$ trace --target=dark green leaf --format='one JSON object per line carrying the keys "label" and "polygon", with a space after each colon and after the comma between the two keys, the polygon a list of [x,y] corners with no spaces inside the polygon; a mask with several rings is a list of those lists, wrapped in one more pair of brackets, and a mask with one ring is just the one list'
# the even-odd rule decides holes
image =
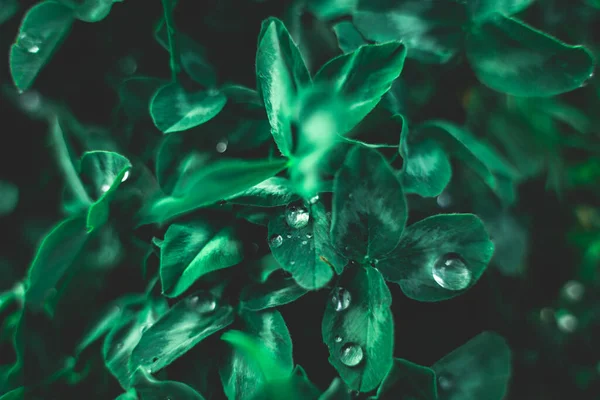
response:
{"label": "dark green leaf", "polygon": [[346,15],[351,15],[358,5],[361,0],[308,0],[308,5],[309,9],[322,19],[332,19]]}
{"label": "dark green leaf", "polygon": [[33,83],[36,77],[65,39],[74,21],[73,9],[56,1],[49,0],[37,4],[28,10],[21,24],[15,44],[10,47],[10,68],[13,81],[19,90],[27,90]]}
{"label": "dark green leaf", "polygon": [[[260,313],[250,312],[245,312],[241,314],[244,325],[243,331],[261,344],[268,353],[264,355],[270,357],[278,364],[282,374],[290,375],[293,369],[292,350],[292,344],[287,327],[280,313],[276,311],[265,311]],[[262,388],[265,378],[256,360],[248,356],[244,351],[234,348],[228,355],[219,371],[225,394],[229,400],[246,399],[255,398]]]}
{"label": "dark green leaf", "polygon": [[75,10],[75,17],[85,22],[98,22],[102,20],[107,17],[111,9],[114,2],[120,2],[124,0],[84,0]]}
{"label": "dark green leaf", "polygon": [[343,21],[333,26],[333,29],[338,39],[338,44],[340,48],[346,53],[353,52],[361,46],[367,44],[364,38],[351,22],[347,21]]}
{"label": "dark green leaf", "polygon": [[393,399],[397,399],[400,392],[403,398],[414,400],[438,400],[436,377],[435,372],[430,368],[422,366],[400,358],[396,358],[392,367],[377,390],[377,395],[373,398],[378,400]]}
{"label": "dark green leaf", "polygon": [[126,313],[121,314],[121,319],[117,322],[104,341],[102,352],[105,365],[108,369],[117,379],[122,387],[125,389],[131,388],[131,381],[136,369],[131,369],[129,364],[132,353],[142,337],[144,330],[154,323],[167,311],[168,307],[165,300],[150,300],[145,308],[139,312],[137,316]]}
{"label": "dark green leaf", "polygon": [[128,179],[132,165],[130,161],[122,155],[108,151],[91,151],[83,154],[80,165],[81,176],[85,181],[86,177],[92,184],[93,188],[93,195],[90,197],[98,199],[94,203],[90,205],[87,216],[86,227],[90,232],[107,222],[109,215],[109,205],[114,193],[121,184]]}
{"label": "dark green leaf", "polygon": [[492,332],[483,332],[462,346],[456,349],[435,363],[432,367],[438,378],[439,399],[444,400],[504,400],[511,373],[511,352],[505,340],[497,334]]}
{"label": "dark green leaf", "polygon": [[232,323],[233,319],[233,311],[231,306],[218,304],[209,292],[203,292],[199,294],[190,296],[177,303],[154,324],[145,331],[131,355],[130,368],[134,369],[140,366],[153,373],[167,366],[184,354],[202,340]]}
{"label": "dark green leaf", "polygon": [[393,317],[390,308],[392,300],[391,295],[381,274],[375,268],[358,266],[345,272],[332,294],[331,300],[327,303],[322,323],[322,337],[330,352],[329,361],[336,369],[344,381],[351,389],[366,392],[373,390],[378,386],[392,365],[393,359],[394,333]]}
{"label": "dark green leaf", "polygon": [[424,63],[446,63],[460,50],[463,38],[462,26],[469,19],[464,5],[459,2],[430,0],[408,0],[388,7],[376,9],[370,9],[370,2],[362,2],[361,10],[353,14],[353,21],[356,27],[367,39],[379,42],[385,42],[393,40],[402,41],[408,49],[408,56]]}
{"label": "dark green leaf", "polygon": [[334,379],[328,388],[319,398],[319,400],[351,400],[350,392],[346,385],[345,385],[340,378],[334,378]]}
{"label": "dark green leaf", "polygon": [[78,256],[89,238],[85,225],[85,219],[81,217],[75,217],[64,220],[57,225],[44,238],[38,248],[28,272],[26,293],[25,298],[26,303],[34,307],[41,307],[44,303],[49,290],[53,289]]}
{"label": "dark green leaf", "polygon": [[12,213],[17,206],[19,199],[19,190],[17,186],[9,182],[4,181],[0,180],[0,217],[7,215]]}
{"label": "dark green leaf", "polygon": [[195,282],[207,273],[232,266],[241,262],[244,256],[243,245],[237,236],[234,227],[230,226],[223,228],[201,221],[193,221],[191,222],[175,223],[170,226],[165,234],[164,241],[161,247],[160,256],[160,277],[164,295],[168,297],[176,297],[182,294]]}
{"label": "dark green leaf", "polygon": [[309,84],[311,80],[309,73],[298,49],[283,23],[275,18],[269,18],[263,22],[259,36],[258,48],[256,56],[256,72],[259,92],[263,99],[272,130],[273,137],[281,153],[287,157],[292,156],[292,136],[290,122],[293,110],[293,105],[299,89]]}
{"label": "dark green leaf", "polygon": [[297,284],[293,277],[278,273],[270,275],[268,279],[262,283],[256,283],[248,285],[244,288],[240,296],[240,306],[249,310],[257,311],[280,306],[290,303],[305,295],[308,291],[304,288]]}
{"label": "dark green leaf", "polygon": [[147,118],[150,116],[149,112],[150,102],[156,91],[166,83],[164,80],[152,77],[133,77],[122,81],[117,90],[120,102],[120,105],[129,118],[134,121]]}
{"label": "dark green leaf", "polygon": [[299,199],[297,195],[293,192],[293,188],[290,181],[281,177],[272,177],[262,182],[227,199],[227,201],[231,203],[251,206],[268,207],[273,207],[286,205]]}
{"label": "dark green leaf", "polygon": [[205,90],[193,93],[187,91],[177,83],[170,83],[157,90],[150,103],[150,113],[156,127],[164,133],[184,131],[205,123],[213,118],[222,110],[226,103],[227,99],[221,92],[213,90]]}
{"label": "dark green leaf", "polygon": [[332,242],[346,257],[361,262],[365,259],[373,259],[389,252],[398,244],[407,219],[407,210],[402,185],[382,155],[375,150],[362,146],[356,146],[348,153],[344,164],[335,176],[334,187],[333,212],[331,231]]}
{"label": "dark green leaf", "polygon": [[212,204],[241,192],[273,176],[286,167],[287,162],[283,159],[269,160],[256,160],[226,159],[212,163],[208,166],[198,167],[193,157],[182,170],[173,190],[173,196],[165,196],[149,204],[139,212],[140,223],[163,222],[175,217]]}
{"label": "dark green leaf", "polygon": [[389,90],[394,80],[399,77],[403,67],[406,54],[406,48],[401,42],[390,42],[382,44],[361,46],[353,52],[339,56],[331,60],[320,69],[314,79],[315,84],[320,84],[330,89],[330,96],[344,105],[336,110],[335,117],[339,126],[338,134],[344,134],[349,131],[361,121],[380,101],[382,96]]}
{"label": "dark green leaf", "polygon": [[269,221],[269,244],[275,258],[284,269],[291,273],[297,283],[302,287],[309,290],[319,289],[326,285],[331,279],[334,273],[333,269],[340,274],[346,261],[336,253],[329,239],[329,233],[330,221],[321,202],[317,201],[308,208],[302,205],[292,203]]}
{"label": "dark green leaf", "polygon": [[479,20],[487,18],[491,16],[496,12],[505,15],[512,15],[521,12],[532,4],[535,0],[468,0],[467,3],[472,19]]}
{"label": "dark green leaf", "polygon": [[182,400],[204,400],[203,396],[197,392],[191,387],[182,382],[170,381],[162,381],[154,379],[152,375],[140,368],[136,373],[134,386],[138,393],[140,400],[163,400],[167,399]]}
{"label": "dark green leaf", "polygon": [[419,301],[437,301],[444,300],[457,296],[474,285],[484,272],[493,254],[494,246],[487,233],[482,222],[477,216],[470,214],[440,214],[422,220],[407,227],[397,248],[376,265],[386,280],[398,283],[406,296]]}
{"label": "dark green leaf", "polygon": [[487,86],[495,90],[515,96],[530,97],[548,97],[571,91],[580,87],[592,77],[594,66],[592,54],[585,47],[568,45],[515,19],[495,14],[481,22],[473,25],[467,39],[467,56],[478,79]]}

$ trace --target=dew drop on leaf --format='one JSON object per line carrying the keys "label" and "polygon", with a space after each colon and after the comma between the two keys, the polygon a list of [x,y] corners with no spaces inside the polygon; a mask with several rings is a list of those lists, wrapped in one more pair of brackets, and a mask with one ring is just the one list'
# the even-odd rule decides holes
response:
{"label": "dew drop on leaf", "polygon": [[122,179],[121,182],[125,182],[129,177],[130,173],[129,171],[126,171],[124,174]]}
{"label": "dew drop on leaf", "polygon": [[275,234],[277,235],[273,235],[270,239],[270,244],[272,248],[276,248],[280,247],[283,243],[283,239],[281,235]]}
{"label": "dew drop on leaf", "polygon": [[452,384],[451,380],[444,376],[439,376],[438,380],[439,388],[445,391],[446,390],[448,390],[452,388]]}
{"label": "dew drop on leaf", "polygon": [[341,348],[340,353],[340,359],[343,364],[349,367],[353,367],[358,365],[363,359],[363,352],[362,348],[358,345],[353,343],[347,343]]}
{"label": "dew drop on leaf", "polygon": [[310,197],[309,203],[311,204],[315,204],[317,203],[319,199],[319,195],[316,195],[311,198]]}
{"label": "dew drop on leaf", "polygon": [[338,335],[336,335],[334,339],[336,343],[340,343],[342,341],[342,337]]}
{"label": "dew drop on leaf", "polygon": [[292,234],[289,234],[289,233],[285,236],[289,239],[293,238],[292,237]]}
{"label": "dew drop on leaf", "polygon": [[216,146],[216,149],[218,153],[224,153],[227,149],[228,145],[228,141],[226,140],[221,140],[223,141],[219,141]]}
{"label": "dew drop on leaf", "polygon": [[301,242],[302,245],[306,245],[309,243],[307,242],[309,241],[305,240]]}
{"label": "dew drop on leaf", "polygon": [[447,253],[439,258],[435,263],[432,269],[433,279],[442,287],[449,290],[463,290],[471,283],[471,273],[466,264],[458,254],[454,253]]}
{"label": "dew drop on leaf", "polygon": [[313,237],[313,234],[311,233],[307,233],[306,236],[309,240],[310,239]]}
{"label": "dew drop on leaf", "polygon": [[310,216],[308,210],[302,206],[291,205],[287,207],[285,217],[286,215],[286,221],[288,225],[292,228],[296,229],[300,229],[304,227],[308,224]]}
{"label": "dew drop on leaf", "polygon": [[17,39],[16,45],[30,53],[35,54],[39,52],[42,40],[37,38],[36,37],[26,33],[21,33]]}
{"label": "dew drop on leaf", "polygon": [[216,300],[212,294],[206,292],[199,295],[195,295],[187,299],[188,306],[194,309],[197,313],[204,314],[210,313],[215,311],[217,304]]}
{"label": "dew drop on leaf", "polygon": [[336,311],[342,311],[348,308],[351,302],[351,296],[349,291],[343,288],[339,287],[334,290],[332,298],[332,302]]}

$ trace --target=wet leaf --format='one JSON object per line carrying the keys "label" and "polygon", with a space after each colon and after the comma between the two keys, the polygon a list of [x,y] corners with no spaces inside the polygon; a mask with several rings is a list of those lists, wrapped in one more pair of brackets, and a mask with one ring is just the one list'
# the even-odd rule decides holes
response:
{"label": "wet leaf", "polygon": [[299,199],[294,192],[290,181],[281,177],[272,177],[227,199],[228,202],[241,205],[265,207],[274,207],[286,205]]}
{"label": "wet leaf", "polygon": [[266,282],[247,285],[242,292],[240,296],[240,306],[248,310],[257,311],[281,306],[292,302],[305,295],[308,291],[296,283],[296,281],[290,276],[286,276],[280,273],[275,273],[270,275]]}

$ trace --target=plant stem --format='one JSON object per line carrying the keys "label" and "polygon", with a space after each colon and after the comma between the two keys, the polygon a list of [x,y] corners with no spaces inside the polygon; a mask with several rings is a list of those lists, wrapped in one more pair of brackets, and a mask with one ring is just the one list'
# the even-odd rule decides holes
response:
{"label": "plant stem", "polygon": [[172,77],[172,82],[177,82],[177,78],[179,73],[181,69],[180,62],[180,58],[175,34],[175,30],[173,16],[173,10],[175,2],[168,0],[162,0],[162,4],[163,8],[165,23],[167,31],[168,41],[169,45],[170,61],[170,65]]}

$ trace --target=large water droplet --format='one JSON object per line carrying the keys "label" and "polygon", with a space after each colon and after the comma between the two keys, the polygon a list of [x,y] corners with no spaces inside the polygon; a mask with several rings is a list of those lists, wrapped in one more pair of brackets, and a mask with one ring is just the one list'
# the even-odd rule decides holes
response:
{"label": "large water droplet", "polygon": [[226,140],[222,140],[217,143],[216,148],[217,152],[222,153],[224,153],[227,149],[228,145],[228,141]]}
{"label": "large water droplet", "polygon": [[341,287],[334,289],[332,298],[332,302],[336,311],[342,311],[348,308],[351,302],[351,296],[349,291]]}
{"label": "large water droplet", "polygon": [[216,308],[217,304],[215,297],[211,293],[207,292],[204,292],[188,298],[186,301],[188,306],[194,309],[198,313],[204,314],[213,312]]}
{"label": "large water droplet", "polygon": [[362,348],[358,345],[353,343],[347,343],[341,348],[340,353],[340,361],[345,365],[350,367],[357,366],[363,359],[363,352]]}
{"label": "large water droplet", "polygon": [[42,40],[35,37],[26,33],[21,33],[17,39],[16,45],[21,48],[30,53],[35,54],[39,52]]}
{"label": "large water droplet", "polygon": [[276,248],[280,247],[283,243],[283,239],[281,235],[275,234],[277,235],[272,235],[270,239],[270,244],[272,248]]}
{"label": "large water droplet", "polygon": [[442,287],[449,290],[463,290],[471,283],[471,273],[462,258],[457,253],[448,253],[439,258],[434,265],[432,269],[433,279]]}
{"label": "large water droplet", "polygon": [[578,326],[578,322],[577,318],[573,315],[567,312],[559,311],[556,316],[556,321],[559,329],[564,332],[568,333],[572,333],[576,330]]}
{"label": "large water droplet", "polygon": [[299,229],[304,227],[308,224],[310,216],[308,210],[302,206],[289,205],[286,210],[286,221],[289,226],[295,229]]}

